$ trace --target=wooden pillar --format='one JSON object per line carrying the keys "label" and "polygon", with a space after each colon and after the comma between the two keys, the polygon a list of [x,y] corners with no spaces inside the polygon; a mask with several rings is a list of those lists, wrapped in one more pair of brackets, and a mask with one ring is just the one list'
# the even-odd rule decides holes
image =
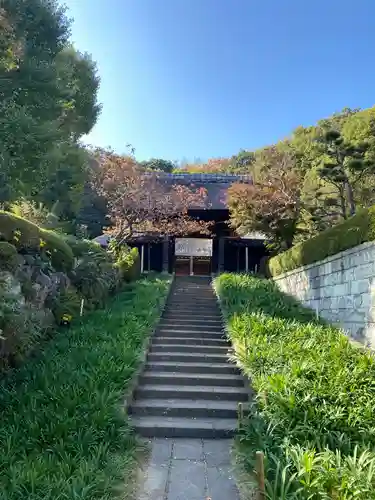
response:
{"label": "wooden pillar", "polygon": [[193,257],[191,256],[190,255],[189,262],[190,276],[193,276],[194,272],[193,267]]}
{"label": "wooden pillar", "polygon": [[142,243],[141,248],[141,273],[145,272],[144,271],[144,246]]}
{"label": "wooden pillar", "polygon": [[151,264],[150,255],[151,251],[150,247],[151,249],[151,245],[149,242],[147,246],[148,252],[148,264],[147,269],[149,273],[151,270]]}
{"label": "wooden pillar", "polygon": [[167,236],[164,237],[163,246],[163,262],[162,271],[168,273],[169,271],[169,237]]}
{"label": "wooden pillar", "polygon": [[249,265],[248,256],[249,258],[248,252],[248,248],[246,245],[245,250],[245,265],[246,273],[248,273],[248,267],[249,269],[248,263]]}
{"label": "wooden pillar", "polygon": [[218,251],[218,273],[220,273],[224,272],[225,268],[224,257],[224,247],[225,241],[223,238],[219,238]]}

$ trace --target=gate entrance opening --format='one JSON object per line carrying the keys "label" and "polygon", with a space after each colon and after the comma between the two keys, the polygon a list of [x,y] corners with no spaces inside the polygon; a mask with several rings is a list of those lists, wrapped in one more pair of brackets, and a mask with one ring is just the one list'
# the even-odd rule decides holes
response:
{"label": "gate entrance opening", "polygon": [[212,253],[212,239],[196,238],[176,238],[175,243],[175,273],[178,275],[210,275],[212,271],[211,267]]}

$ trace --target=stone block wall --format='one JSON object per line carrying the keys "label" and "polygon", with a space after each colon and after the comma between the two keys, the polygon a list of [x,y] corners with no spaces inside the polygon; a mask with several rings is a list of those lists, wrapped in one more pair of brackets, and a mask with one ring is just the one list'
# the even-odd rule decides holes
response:
{"label": "stone block wall", "polygon": [[291,295],[298,299],[306,306],[318,312],[320,316],[341,327],[354,339],[375,348],[375,242],[363,244],[310,265],[302,267],[274,278],[276,283],[282,291]]}

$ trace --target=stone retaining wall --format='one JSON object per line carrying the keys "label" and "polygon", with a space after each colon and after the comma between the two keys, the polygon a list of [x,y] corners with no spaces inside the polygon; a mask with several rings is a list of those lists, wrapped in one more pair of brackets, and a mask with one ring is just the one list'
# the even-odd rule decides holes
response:
{"label": "stone retaining wall", "polygon": [[319,315],[331,322],[340,326],[354,339],[375,348],[375,242],[363,244],[308,266],[302,267],[274,278],[280,289],[298,299],[306,306],[318,311]]}

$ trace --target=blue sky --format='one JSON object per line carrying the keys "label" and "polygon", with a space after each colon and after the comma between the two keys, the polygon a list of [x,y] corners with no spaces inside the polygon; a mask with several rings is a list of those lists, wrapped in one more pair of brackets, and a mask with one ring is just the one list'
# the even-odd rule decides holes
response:
{"label": "blue sky", "polygon": [[369,107],[375,103],[375,0],[95,0],[64,0],[74,21],[72,28],[72,38],[78,49],[90,52],[97,62],[101,81],[99,98],[103,106],[102,116],[86,141],[92,144],[112,147],[119,152],[125,152],[127,142],[135,146],[137,158],[159,157],[174,160],[231,156],[242,148],[252,150],[282,139],[298,125],[308,125],[345,107]]}

